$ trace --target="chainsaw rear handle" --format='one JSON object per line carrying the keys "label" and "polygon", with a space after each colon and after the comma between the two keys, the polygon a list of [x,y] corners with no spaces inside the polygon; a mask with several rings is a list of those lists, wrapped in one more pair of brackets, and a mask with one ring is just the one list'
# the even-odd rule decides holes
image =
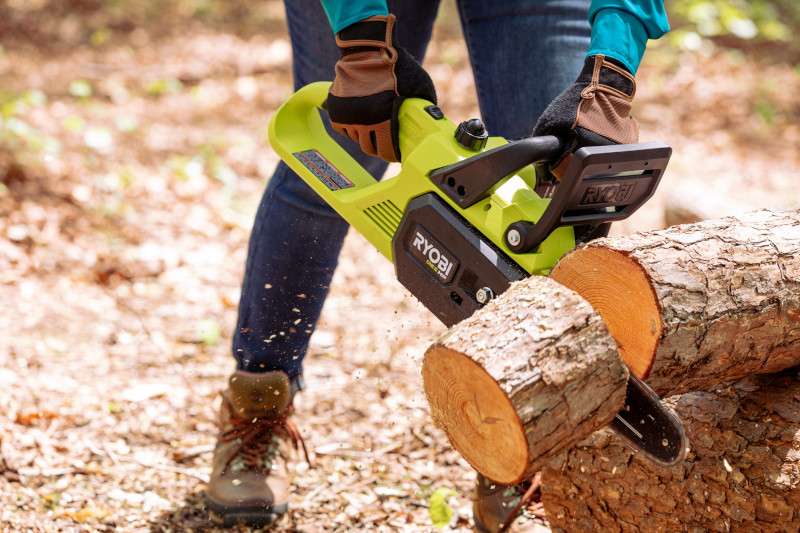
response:
{"label": "chainsaw rear handle", "polygon": [[[342,139],[324,124],[320,111],[326,108],[330,82],[321,81],[306,85],[294,93],[279,109],[270,121],[269,138],[272,146],[285,162],[292,166],[295,153],[311,150],[315,150],[320,153],[358,188],[375,184],[376,180],[337,142]],[[457,128],[441,111],[438,107],[427,101],[416,98],[407,98],[400,107],[399,117],[400,125],[399,142],[402,159],[401,166],[405,168],[410,161],[415,168],[414,173],[428,166],[423,172],[427,175],[431,168],[436,168],[436,161],[441,160],[440,166],[471,157],[479,152],[452,141]],[[413,153],[423,146],[429,148],[425,156],[416,157]],[[488,138],[489,146],[497,145],[498,139]],[[415,164],[421,158],[426,159]]]}

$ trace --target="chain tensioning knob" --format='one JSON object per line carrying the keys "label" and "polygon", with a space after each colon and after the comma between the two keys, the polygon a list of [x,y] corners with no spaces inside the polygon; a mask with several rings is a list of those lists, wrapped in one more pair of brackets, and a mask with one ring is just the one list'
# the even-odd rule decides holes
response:
{"label": "chain tensioning knob", "polygon": [[488,133],[483,122],[480,119],[474,118],[459,124],[455,133],[455,137],[458,143],[470,150],[475,151],[480,151],[485,147],[488,137]]}

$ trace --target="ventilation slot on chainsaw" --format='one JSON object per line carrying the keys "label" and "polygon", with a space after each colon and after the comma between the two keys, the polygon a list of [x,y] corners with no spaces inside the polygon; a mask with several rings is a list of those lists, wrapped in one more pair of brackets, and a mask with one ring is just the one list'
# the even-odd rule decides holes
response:
{"label": "ventilation slot on chainsaw", "polygon": [[380,228],[387,236],[392,237],[396,232],[403,214],[401,210],[397,208],[395,204],[389,200],[372,205],[364,210],[364,214],[372,220],[374,224]]}

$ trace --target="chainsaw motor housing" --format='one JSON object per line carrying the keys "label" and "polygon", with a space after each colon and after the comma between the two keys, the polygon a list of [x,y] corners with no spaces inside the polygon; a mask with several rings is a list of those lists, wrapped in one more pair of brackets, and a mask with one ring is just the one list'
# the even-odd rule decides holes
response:
{"label": "chainsaw motor housing", "polygon": [[436,316],[449,327],[468,317],[490,300],[493,296],[504,292],[512,282],[525,278],[527,274],[502,251],[468,224],[449,206],[435,194],[427,193],[410,201],[393,241],[396,274],[399,281]]}
{"label": "chainsaw motor housing", "polygon": [[610,222],[627,218],[653,195],[671,154],[671,148],[662,142],[582,148],[575,153],[560,183],[544,192],[538,186],[534,163],[549,161],[559,152],[563,142],[553,136],[531,137],[510,142],[500,137],[490,137],[478,118],[454,125],[435,104],[414,97],[404,101],[399,112],[402,161],[399,173],[378,182],[335,142],[320,116],[331,83],[319,81],[298,90],[277,112],[269,123],[269,139],[274,150],[307,183],[348,222],[394,264],[399,281],[448,326],[472,314],[515,281],[529,275],[546,275],[560,257],[575,247],[584,236],[602,234]]}

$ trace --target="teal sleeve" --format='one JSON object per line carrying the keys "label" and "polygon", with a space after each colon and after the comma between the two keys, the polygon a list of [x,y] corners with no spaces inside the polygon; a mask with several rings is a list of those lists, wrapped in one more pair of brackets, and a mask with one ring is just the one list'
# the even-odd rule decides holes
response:
{"label": "teal sleeve", "polygon": [[389,15],[386,0],[322,0],[322,5],[331,24],[332,30],[336,33],[356,22],[375,15]]}
{"label": "teal sleeve", "polygon": [[620,61],[635,75],[649,39],[658,39],[670,29],[662,0],[593,0],[589,14],[589,20],[592,26],[591,42],[588,57],[599,53]]}

